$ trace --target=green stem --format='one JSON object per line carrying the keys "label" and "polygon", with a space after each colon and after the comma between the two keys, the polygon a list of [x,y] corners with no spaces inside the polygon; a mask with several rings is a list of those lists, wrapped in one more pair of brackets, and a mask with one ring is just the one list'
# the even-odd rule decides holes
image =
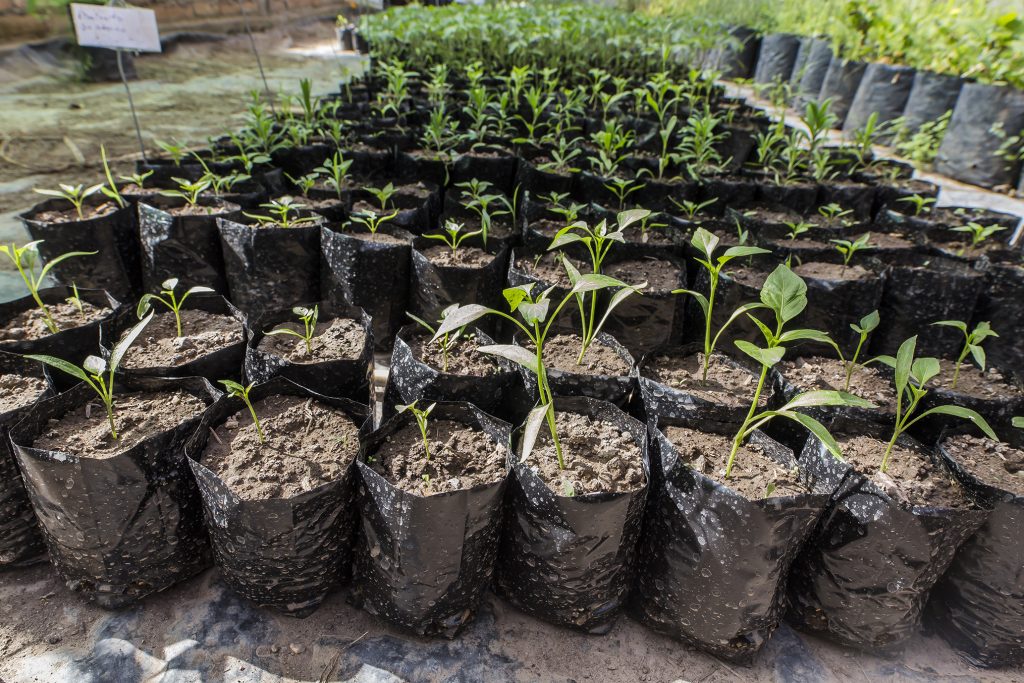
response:
{"label": "green stem", "polygon": [[112,437],[115,441],[119,439],[116,429],[114,418],[112,396],[111,399],[105,402],[105,406]]}
{"label": "green stem", "polygon": [[953,378],[951,388],[955,390],[957,386],[958,380],[959,375],[962,363],[962,357],[956,364]]}
{"label": "green stem", "polygon": [[702,373],[702,382],[706,384],[709,368],[710,357],[712,352],[711,343],[712,314],[717,287],[719,274],[718,270],[711,270],[710,279],[708,303],[708,309],[706,314],[705,337],[704,345],[705,349],[704,359]]}
{"label": "green stem", "polygon": [[844,391],[849,391],[853,375],[857,367],[857,362],[861,350],[867,336],[862,334],[852,359],[846,365],[846,374],[844,386]]}
{"label": "green stem", "polygon": [[15,264],[26,286],[29,290],[31,295],[44,316],[44,322],[51,333],[57,333],[59,330],[48,308],[41,299],[38,293],[38,283],[33,282],[34,278],[26,274],[20,260],[16,260]]}
{"label": "green stem", "polygon": [[535,344],[538,374],[537,375],[539,400],[542,405],[547,404],[546,418],[555,448],[560,472],[566,468],[562,449],[557,433],[557,427],[554,410],[553,397],[548,381],[542,357],[542,347],[539,324],[534,322]]}
{"label": "green stem", "polygon": [[747,415],[739,430],[734,438],[724,477],[728,479],[732,470],[738,450],[743,440],[747,425],[750,423],[757,409],[768,371],[768,366],[762,364],[762,369],[754,397]]}
{"label": "green stem", "polygon": [[253,405],[248,399],[245,402],[248,408],[256,428],[257,429],[258,439],[261,444],[265,443],[265,437]]}

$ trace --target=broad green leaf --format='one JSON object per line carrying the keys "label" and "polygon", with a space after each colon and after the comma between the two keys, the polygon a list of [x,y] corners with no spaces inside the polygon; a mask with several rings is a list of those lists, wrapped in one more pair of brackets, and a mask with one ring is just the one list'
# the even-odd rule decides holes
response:
{"label": "broad green leaf", "polygon": [[807,304],[806,292],[807,288],[805,282],[788,267],[780,264],[766,279],[760,294],[761,301],[774,311],[783,323],[793,319],[803,311]]}
{"label": "broad green leaf", "polygon": [[779,343],[786,343],[794,341],[811,340],[835,346],[835,344],[829,335],[821,331],[810,329],[798,329],[785,332],[779,338]]}
{"label": "broad green leaf", "polygon": [[210,293],[215,293],[215,290],[209,287],[203,286],[194,286],[187,290],[181,299],[184,300],[188,296],[193,294]]}
{"label": "broad green leaf", "polygon": [[84,381],[89,381],[89,378],[83,369],[62,359],[46,355],[26,355],[23,357],[33,360],[41,362]]}
{"label": "broad green leaf", "polygon": [[617,218],[618,227],[620,232],[625,230],[630,225],[638,221],[645,219],[650,216],[652,212],[646,209],[632,209],[618,213]]}
{"label": "broad green leaf", "polygon": [[[703,228],[697,228],[694,232],[691,238],[691,245],[703,254],[710,261],[712,254],[719,244],[720,240],[716,235]],[[705,265],[710,269],[710,264]]]}
{"label": "broad green leaf", "polygon": [[548,404],[543,404],[532,409],[524,422],[521,449],[521,458],[520,462],[525,462],[535,446],[539,433],[545,422],[546,415],[549,408]]}
{"label": "broad green leaf", "polygon": [[113,375],[116,371],[124,355],[137,338],[153,318],[154,314],[152,311],[148,316],[135,325],[112,349],[109,361],[109,372]]}
{"label": "broad green leaf", "polygon": [[547,298],[543,298],[535,303],[520,303],[518,311],[524,321],[530,325],[538,324],[542,323],[546,320],[551,300]]}
{"label": "broad green leaf", "polygon": [[945,405],[932,408],[922,413],[913,419],[908,425],[909,426],[929,415],[938,414],[959,417],[970,421],[982,430],[990,439],[998,441],[999,439],[985,419],[978,413],[974,410],[959,406],[951,405]]}
{"label": "broad green leaf", "polygon": [[83,362],[82,368],[88,373],[95,376],[101,375],[107,368],[107,363],[103,358],[93,355],[89,355]]}
{"label": "broad green leaf", "polygon": [[747,246],[734,246],[729,248],[717,259],[719,264],[724,264],[733,259],[738,258],[763,254],[770,254],[770,250],[757,247]]}
{"label": "broad green leaf", "polygon": [[876,406],[871,402],[843,391],[825,390],[813,390],[801,394],[795,397],[783,406],[780,410],[790,410],[802,407],[821,406],[847,406],[871,409]]}
{"label": "broad green leaf", "polygon": [[1012,418],[1012,427],[1024,429],[1024,416],[1016,416]]}
{"label": "broad green leaf", "polygon": [[169,278],[161,283],[161,288],[165,290],[173,291],[177,287],[179,280],[178,278]]}
{"label": "broad green leaf", "polygon": [[467,304],[458,308],[447,316],[438,327],[431,341],[435,343],[438,339],[446,334],[459,329],[479,319],[492,312],[490,308],[477,304]]}
{"label": "broad green leaf", "polygon": [[944,320],[942,321],[937,321],[932,323],[932,325],[952,327],[957,329],[967,334],[967,326],[964,322],[956,320]]}
{"label": "broad green leaf", "polygon": [[734,343],[742,352],[756,360],[762,365],[770,368],[782,360],[785,354],[786,349],[783,347],[775,347],[764,349],[758,347],[751,343],[744,340],[736,340]]}
{"label": "broad green leaf", "polygon": [[970,353],[982,371],[984,371],[986,367],[986,355],[984,350],[980,345],[972,344],[968,347]]}
{"label": "broad green leaf", "polygon": [[510,307],[511,312],[515,312],[519,304],[530,295],[535,283],[529,283],[524,285],[503,289],[503,295]]}
{"label": "broad green leaf", "polygon": [[941,369],[940,363],[936,358],[926,357],[914,359],[911,370],[911,375],[916,381],[919,387],[924,385],[929,381],[940,373]]}
{"label": "broad green leaf", "polygon": [[580,277],[571,290],[571,294],[576,294],[608,288],[615,287],[625,287],[629,285],[613,277],[595,273],[590,273]]}
{"label": "broad green leaf", "polygon": [[232,380],[228,380],[220,380],[219,383],[223,384],[229,392],[229,393],[233,394],[242,395],[246,391],[246,387],[239,383]]}
{"label": "broad green leaf", "polygon": [[[894,367],[894,381],[896,390],[897,400],[900,400],[909,381],[916,348],[917,337],[913,336],[902,343],[898,351],[892,367]],[[878,356],[881,362],[888,364],[883,356]]]}
{"label": "broad green leaf", "polygon": [[878,326],[880,322],[880,317],[879,312],[875,310],[860,320],[859,326],[851,325],[854,330],[860,334],[867,334],[875,330]]}
{"label": "broad green leaf", "polygon": [[521,365],[535,374],[539,374],[539,370],[537,362],[537,358],[535,354],[520,346],[514,345],[485,345],[477,348],[480,352],[501,357]]}

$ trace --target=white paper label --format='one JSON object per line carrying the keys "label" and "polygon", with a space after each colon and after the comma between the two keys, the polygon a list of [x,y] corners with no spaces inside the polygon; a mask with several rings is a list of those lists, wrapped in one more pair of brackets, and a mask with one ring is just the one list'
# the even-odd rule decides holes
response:
{"label": "white paper label", "polygon": [[154,11],[149,9],[125,8],[71,3],[71,8],[78,44],[82,46],[122,49],[144,52],[161,52],[161,45]]}

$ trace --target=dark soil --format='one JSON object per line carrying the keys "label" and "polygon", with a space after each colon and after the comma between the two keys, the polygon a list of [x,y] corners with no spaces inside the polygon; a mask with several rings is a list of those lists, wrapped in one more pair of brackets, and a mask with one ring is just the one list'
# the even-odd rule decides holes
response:
{"label": "dark soil", "polygon": [[[36,306],[18,314],[0,329],[0,343],[6,342],[42,339],[52,334],[46,324],[44,315]],[[75,305],[65,302],[47,305],[49,310],[59,330],[73,329],[100,320],[110,313],[111,308],[95,306],[85,301],[81,301],[83,309],[80,313]]]}
{"label": "dark soil", "polygon": [[269,397],[253,404],[267,440],[260,444],[255,426],[247,409],[237,412],[214,430],[203,453],[201,462],[225,482],[229,489],[243,500],[262,500],[295,496],[341,478],[359,450],[358,428],[344,412],[306,398],[287,395]]}
{"label": "dark soil", "polygon": [[952,386],[952,382],[955,371],[955,362],[945,359],[940,359],[941,372],[932,382],[932,386],[939,387],[962,394],[983,399],[1007,398],[1019,396],[1022,392],[1021,388],[1009,380],[996,368],[990,367],[983,372],[968,359],[961,366],[955,390]]}
{"label": "dark soil", "polygon": [[970,473],[983,483],[998,489],[1012,493],[1018,496],[1024,496],[1024,451],[1012,447],[1004,443],[985,438],[968,435],[956,435],[948,438],[942,443],[945,450]]}
{"label": "dark soil", "polygon": [[[917,246],[912,239],[900,234],[895,233],[877,232],[872,232],[869,241],[870,246],[877,248],[892,249],[913,249]],[[850,238],[851,242],[855,241],[860,238],[862,234]]]}
{"label": "dark soil", "polygon": [[[777,367],[787,380],[803,391],[818,390],[844,390],[846,372],[842,362],[837,359],[818,357],[799,357],[792,360],[785,360]],[[883,411],[894,412],[896,399],[895,390],[889,379],[877,367],[870,366],[857,368],[851,378],[849,393],[871,401]]]}
{"label": "dark soil", "polygon": [[574,334],[570,335],[555,335],[547,339],[544,344],[544,358],[547,369],[574,374],[609,376],[624,376],[629,374],[631,368],[618,354],[614,348],[604,345],[597,339],[591,344],[583,358],[583,362],[578,365],[577,361],[583,338]]}
{"label": "dark soil", "polygon": [[123,368],[175,367],[185,364],[242,341],[243,337],[242,324],[232,316],[212,313],[197,309],[180,310],[183,337],[177,337],[175,317],[171,312],[157,314],[124,356]]}
{"label": "dark soil", "polygon": [[[674,245],[673,234],[664,228],[656,228],[648,227],[646,232],[641,230],[638,224],[628,227],[624,235],[626,240],[633,243],[659,245]],[[695,220],[699,225],[700,219],[699,214]],[[652,218],[652,222],[658,222],[657,220]]]}
{"label": "dark soil", "polygon": [[846,266],[839,264],[816,262],[802,263],[792,269],[800,277],[832,281],[847,281],[868,279],[874,276],[872,272],[856,264]]}
{"label": "dark soil", "polygon": [[0,374],[0,414],[4,414],[32,404],[43,395],[48,386],[44,379],[16,374]]}
{"label": "dark soil", "polygon": [[946,473],[941,467],[935,465],[925,452],[896,445],[891,453],[887,472],[883,473],[879,471],[886,447],[886,442],[867,436],[841,436],[837,439],[844,458],[848,463],[902,506],[920,506],[958,508],[968,508],[972,506],[962,490]]}
{"label": "dark soil", "polygon": [[422,436],[417,425],[413,422],[392,434],[369,459],[369,465],[388,481],[400,489],[424,496],[466,489],[499,481],[506,473],[506,449],[494,441],[487,433],[458,422],[447,420],[429,421],[427,430],[431,459],[426,460]]}
{"label": "dark soil", "polygon": [[557,431],[565,465],[565,470],[559,470],[556,450],[546,425],[542,427],[535,446],[528,459],[531,466],[557,495],[579,495],[598,492],[618,493],[638,490],[647,483],[642,464],[642,452],[630,433],[610,423],[574,413],[556,413]]}
{"label": "dark soil", "polygon": [[80,218],[73,206],[64,210],[55,210],[45,211],[35,214],[31,219],[43,223],[64,223],[77,222],[107,215],[116,211],[119,207],[113,202],[104,202],[94,206],[84,205],[82,208],[82,217]]}
{"label": "dark soil", "polygon": [[770,273],[764,270],[740,265],[732,267],[727,266],[725,273],[728,277],[732,278],[736,283],[760,290],[766,279]]}
{"label": "dark soil", "polygon": [[461,246],[454,254],[451,249],[444,245],[438,245],[425,248],[420,251],[434,266],[447,267],[480,268],[484,268],[494,260],[495,256],[478,247],[466,246]]}
{"label": "dark soil", "polygon": [[105,408],[98,398],[74,409],[59,419],[50,420],[46,430],[31,444],[34,448],[68,453],[83,457],[108,458],[123,453],[148,438],[172,429],[205,409],[204,403],[198,398],[184,391],[160,391],[116,394],[114,400],[115,423],[119,438],[116,442],[111,436]]}
{"label": "dark soil", "polygon": [[751,500],[804,494],[808,492],[807,487],[799,481],[797,468],[789,470],[767,455],[759,444],[748,442],[739,448],[729,478],[724,475],[732,445],[732,437],[675,426],[667,426],[662,429],[665,436],[675,446],[682,462],[699,473],[725,486]]}
{"label": "dark soil", "polygon": [[[741,367],[736,367],[728,362],[728,357],[718,352],[712,354],[706,382],[702,380],[704,352],[697,352],[685,356],[661,354],[650,357],[641,370],[643,376],[674,389],[717,404],[736,407],[749,406],[757,385],[758,376]],[[761,405],[765,405],[769,391],[764,390],[760,401]]]}
{"label": "dark soil", "polygon": [[480,344],[473,333],[467,332],[456,340],[448,350],[447,370],[444,369],[444,360],[440,343],[430,343],[429,335],[417,333],[406,341],[415,358],[438,371],[459,375],[485,376],[498,373],[502,370],[493,357],[478,351]]}
{"label": "dark soil", "polygon": [[[518,270],[548,286],[555,285],[568,289],[571,285],[568,275],[560,259],[553,251],[543,254],[539,260],[535,262],[535,258],[527,257],[517,258],[515,265]],[[570,258],[570,263],[582,273],[591,270],[581,262]]]}
{"label": "dark soil", "polygon": [[[310,344],[312,351],[311,355],[307,350],[305,340],[288,334],[276,335],[265,335],[260,341],[257,348],[263,352],[286,360],[293,363],[314,363],[342,359],[358,358],[362,351],[366,341],[366,336],[361,324],[356,320],[348,318],[337,318],[327,321],[319,321]],[[304,325],[300,323],[289,322],[275,325],[273,329],[287,328],[304,335]]]}
{"label": "dark soil", "polygon": [[604,268],[604,274],[613,277],[631,285],[636,285],[646,281],[648,285],[644,292],[666,293],[685,286],[682,270],[670,261],[654,258],[646,258],[637,260],[622,261]]}

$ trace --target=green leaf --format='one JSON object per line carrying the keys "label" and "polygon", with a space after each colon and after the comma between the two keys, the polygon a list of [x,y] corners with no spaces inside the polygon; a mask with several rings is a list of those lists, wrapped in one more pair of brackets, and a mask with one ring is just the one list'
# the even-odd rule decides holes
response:
{"label": "green leaf", "polygon": [[783,347],[775,347],[764,349],[758,347],[751,343],[744,340],[736,340],[734,343],[742,352],[756,360],[762,365],[770,368],[782,360],[785,354],[786,349]]}
{"label": "green leaf", "polygon": [[954,320],[944,320],[942,321],[937,321],[932,323],[932,325],[952,327],[957,329],[967,334],[967,326],[965,322]]}
{"label": "green leaf", "polygon": [[975,411],[961,406],[949,405],[945,405],[932,408],[922,413],[913,419],[907,426],[909,426],[929,415],[938,414],[959,417],[970,421],[982,430],[990,439],[998,441],[999,439],[985,419],[981,415]]}
{"label": "green leaf", "polygon": [[179,282],[179,278],[169,278],[161,283],[161,288],[164,290],[173,291],[177,286]]}
{"label": "green leaf", "polygon": [[526,323],[530,325],[538,324],[542,323],[546,320],[551,300],[547,298],[543,298],[535,303],[520,303],[518,311]]}
{"label": "green leaf", "polygon": [[613,277],[595,273],[590,273],[580,277],[571,290],[570,294],[579,294],[591,291],[615,287],[625,287],[629,285]]}
{"label": "green leaf", "polygon": [[875,330],[878,326],[880,322],[880,317],[879,312],[875,310],[860,320],[859,326],[851,325],[854,330],[860,334],[867,334]]}
{"label": "green leaf", "polygon": [[83,369],[62,359],[46,355],[26,355],[23,357],[33,360],[41,362],[84,381],[89,381],[89,378]]}
{"label": "green leaf", "polygon": [[703,254],[710,261],[712,254],[719,244],[720,240],[718,236],[703,228],[697,228],[694,232],[691,238],[691,245]]}
{"label": "green leaf", "polygon": [[94,251],[92,252],[71,252],[62,254],[51,260],[43,267],[37,279],[41,281],[54,266],[67,259],[73,257],[94,255],[99,252]]}
{"label": "green leaf", "polygon": [[547,249],[549,251],[560,248],[573,243],[584,241],[584,238],[574,232],[571,232],[572,226],[570,226],[559,231]]}
{"label": "green leaf", "polygon": [[847,392],[830,390],[813,390],[798,395],[783,406],[780,410],[791,410],[802,407],[823,406],[846,406],[870,409],[876,406],[871,402]]}
{"label": "green leaf", "polygon": [[103,358],[93,355],[88,355],[83,362],[82,368],[88,373],[92,375],[97,376],[101,374],[107,370],[107,363]]}
{"label": "green leaf", "polygon": [[520,346],[514,345],[485,345],[477,348],[480,352],[501,357],[521,365],[535,374],[539,374],[539,368],[537,362],[537,358],[535,354]]}
{"label": "green leaf", "polygon": [[529,283],[524,285],[503,289],[503,295],[510,307],[511,312],[515,312],[521,302],[525,299],[530,296],[532,290],[536,283]]}
{"label": "green leaf", "polygon": [[1012,427],[1024,429],[1024,416],[1016,416],[1012,418]]}
{"label": "green leaf", "polygon": [[406,316],[411,319],[418,324],[426,329],[433,335],[435,331],[435,328],[424,320],[406,311]]}
{"label": "green leaf", "polygon": [[980,345],[972,344],[968,347],[970,353],[982,371],[984,371],[986,366],[986,355],[984,350]]}
{"label": "green leaf", "polygon": [[479,319],[492,312],[492,310],[484,306],[477,304],[467,304],[458,308],[445,317],[437,329],[431,341],[435,342],[440,338],[446,334],[459,329]]}
{"label": "green leaf", "polygon": [[636,222],[644,219],[650,216],[652,212],[646,209],[632,209],[618,213],[617,217],[617,221],[619,232],[624,231],[627,227]]}
{"label": "green leaf", "polygon": [[940,363],[936,358],[926,357],[914,359],[911,370],[911,375],[916,381],[918,386],[922,386],[940,373],[941,369]]}
{"label": "green leaf", "polygon": [[701,293],[692,290],[684,289],[677,289],[670,292],[673,294],[687,294],[693,296],[697,301],[703,311],[706,319],[709,313],[710,303],[707,297]]}
{"label": "green leaf", "polygon": [[[913,336],[902,343],[897,353],[893,366],[895,370],[894,377],[897,399],[900,400],[909,381],[916,347],[917,336]],[[882,363],[886,363],[882,356],[878,356]]]}
{"label": "green leaf", "polygon": [[152,311],[148,316],[135,325],[112,349],[109,361],[109,370],[111,374],[115,373],[124,355],[137,338],[153,318],[154,314]]}
{"label": "green leaf", "polygon": [[807,304],[806,292],[807,288],[805,282],[788,267],[780,264],[767,278],[761,290],[760,297],[762,302],[774,311],[782,322],[786,322],[794,318],[802,312]]}
{"label": "green leaf", "polygon": [[744,257],[771,253],[770,250],[751,246],[734,246],[727,249],[722,255],[718,257],[718,263],[723,264],[735,258],[739,258]]}
{"label": "green leaf", "polygon": [[543,404],[532,409],[524,422],[521,449],[521,458],[520,462],[524,462],[532,451],[536,443],[540,431],[544,424],[547,412],[549,408],[548,404]]}
{"label": "green leaf", "polygon": [[246,391],[246,387],[235,381],[225,379],[218,382],[224,385],[230,394],[242,396]]}
{"label": "green leaf", "polygon": [[779,337],[779,343],[786,343],[794,341],[811,340],[835,346],[835,344],[829,335],[821,331],[810,329],[798,329],[785,332]]}
{"label": "green leaf", "polygon": [[784,412],[780,411],[780,414],[799,423],[809,430],[813,435],[817,437],[831,454],[837,458],[842,459],[842,453],[838,444],[826,428],[820,422],[809,416],[803,413],[795,412]]}

